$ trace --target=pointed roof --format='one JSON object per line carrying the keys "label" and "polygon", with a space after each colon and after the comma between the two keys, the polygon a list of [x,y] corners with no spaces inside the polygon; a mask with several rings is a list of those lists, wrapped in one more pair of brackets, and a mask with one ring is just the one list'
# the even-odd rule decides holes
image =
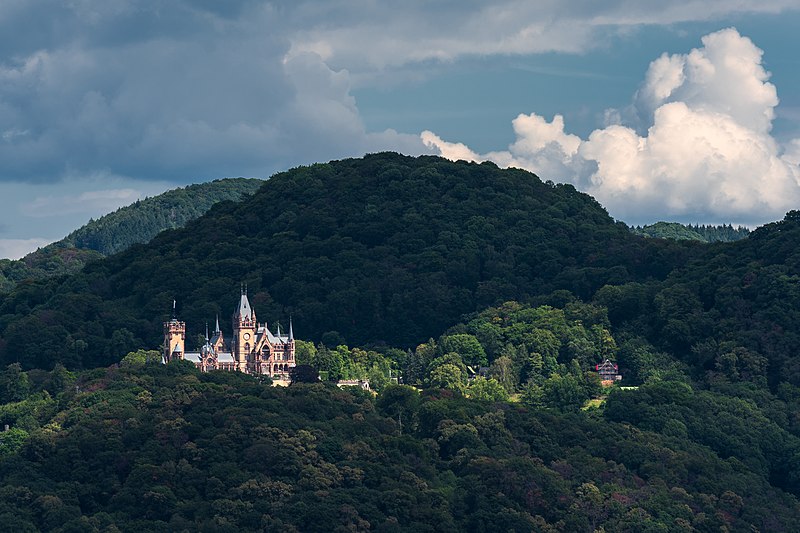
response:
{"label": "pointed roof", "polygon": [[217,334],[221,333],[220,332],[219,317],[218,313],[216,316],[216,324],[214,333]]}
{"label": "pointed roof", "polygon": [[292,322],[292,318],[290,315],[289,328],[289,332],[288,337],[290,342],[294,340],[293,329]]}
{"label": "pointed roof", "polygon": [[236,311],[234,315],[236,318],[243,319],[253,320],[254,316],[251,306],[247,297],[246,289],[242,288],[240,300],[239,304]]}
{"label": "pointed roof", "polygon": [[277,330],[276,337],[280,338],[281,336],[280,325],[278,322],[277,326]]}

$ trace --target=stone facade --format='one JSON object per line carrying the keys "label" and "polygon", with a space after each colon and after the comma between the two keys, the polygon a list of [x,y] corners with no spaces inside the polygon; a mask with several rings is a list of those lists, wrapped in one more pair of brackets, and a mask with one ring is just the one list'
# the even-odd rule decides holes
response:
{"label": "stone facade", "polygon": [[247,297],[246,291],[242,290],[238,306],[232,317],[232,336],[229,343],[225,340],[217,318],[215,330],[210,339],[206,330],[206,341],[200,352],[185,352],[185,323],[175,317],[164,323],[164,361],[168,362],[175,359],[183,359],[191,361],[202,371],[217,370],[239,371],[250,374],[266,375],[278,379],[288,379],[290,369],[295,366],[295,342],[291,320],[290,321],[288,334],[282,335],[279,326],[274,334],[265,323],[259,324]]}

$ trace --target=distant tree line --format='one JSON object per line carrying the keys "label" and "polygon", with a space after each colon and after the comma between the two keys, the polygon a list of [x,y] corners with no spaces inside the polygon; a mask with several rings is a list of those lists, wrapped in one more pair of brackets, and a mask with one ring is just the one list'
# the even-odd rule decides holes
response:
{"label": "distant tree line", "polygon": [[88,262],[126,249],[134,244],[146,243],[161,231],[183,227],[189,221],[201,216],[214,204],[223,201],[237,201],[257,190],[264,182],[258,179],[230,178],[174,189],[153,197],[140,200],[96,220],[92,220],[63,239],[29,254],[19,260],[0,259],[0,293],[7,293],[22,281],[57,277],[77,272]]}
{"label": "distant tree line", "polygon": [[734,242],[748,237],[751,231],[742,225],[734,228],[731,224],[719,225],[686,225],[674,222],[665,222],[661,221],[650,225],[630,227],[634,234],[655,238],[679,240],[694,240],[708,243],[721,242]]}

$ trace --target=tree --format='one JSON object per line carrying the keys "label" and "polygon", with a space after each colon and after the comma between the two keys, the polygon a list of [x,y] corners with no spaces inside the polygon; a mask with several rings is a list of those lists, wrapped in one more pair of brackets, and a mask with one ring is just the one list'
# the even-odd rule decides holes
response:
{"label": "tree", "polygon": [[483,347],[475,336],[470,334],[456,334],[442,337],[440,344],[440,348],[443,353],[453,352],[458,353],[464,363],[471,366],[485,366],[487,363],[487,357]]}
{"label": "tree", "polygon": [[430,364],[434,360],[437,349],[436,343],[434,339],[429,339],[428,343],[424,343],[417,346],[416,350],[407,357],[406,364],[403,370],[403,379],[406,384],[422,384],[426,378]]}
{"label": "tree", "polygon": [[341,352],[336,349],[331,349],[321,343],[317,348],[317,352],[313,366],[321,372],[325,372],[329,381],[336,381],[343,379],[344,361]]}
{"label": "tree", "polygon": [[564,411],[577,410],[581,407],[586,399],[587,399],[583,393],[581,385],[576,377],[571,374],[564,375],[554,374],[544,382],[542,389],[542,395],[544,404],[549,407]]}
{"label": "tree", "polygon": [[297,365],[311,365],[315,361],[317,354],[317,350],[313,343],[301,340],[295,340],[295,357]]}
{"label": "tree", "polygon": [[489,376],[495,379],[509,393],[515,390],[517,383],[517,377],[513,367],[513,361],[508,356],[501,356],[496,359],[489,368]]}
{"label": "tree", "polygon": [[290,369],[290,380],[291,384],[300,383],[316,383],[320,382],[319,372],[315,367],[306,364],[304,365],[298,365]]}
{"label": "tree", "polygon": [[156,350],[144,350],[140,349],[134,352],[129,352],[120,362],[120,366],[125,367],[139,367],[148,364],[156,364],[161,362],[162,354]]}
{"label": "tree", "polygon": [[456,365],[451,363],[447,363],[434,367],[431,371],[428,380],[428,385],[433,388],[441,388],[459,391],[463,389],[466,378],[464,371]]}
{"label": "tree", "polygon": [[478,376],[469,383],[465,390],[466,395],[470,398],[478,400],[491,401],[507,401],[509,397],[508,392],[498,381],[492,378],[488,379]]}
{"label": "tree", "polygon": [[28,432],[22,429],[16,428],[12,428],[8,430],[0,433],[0,457],[13,453],[19,450],[27,439],[28,437]]}
{"label": "tree", "polygon": [[5,370],[0,375],[0,402],[4,403],[21,401],[27,398],[30,392],[31,387],[29,378],[27,374],[23,372],[19,363],[14,363],[7,366]]}
{"label": "tree", "polygon": [[376,405],[383,412],[388,416],[398,421],[402,433],[403,423],[411,429],[421,402],[419,393],[412,387],[404,385],[387,385],[379,395]]}

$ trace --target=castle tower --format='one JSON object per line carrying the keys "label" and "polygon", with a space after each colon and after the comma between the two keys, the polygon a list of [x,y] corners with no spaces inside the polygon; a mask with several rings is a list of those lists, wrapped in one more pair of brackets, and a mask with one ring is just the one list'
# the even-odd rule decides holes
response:
{"label": "castle tower", "polygon": [[243,287],[241,291],[240,302],[233,316],[233,324],[232,353],[236,365],[236,369],[243,372],[247,372],[248,363],[255,343],[257,327],[256,316],[248,300],[246,288]]}
{"label": "castle tower", "polygon": [[177,303],[173,300],[173,315],[171,319],[164,323],[164,361],[169,362],[176,359],[183,359],[185,351],[185,323],[181,321],[177,320],[175,309]]}

